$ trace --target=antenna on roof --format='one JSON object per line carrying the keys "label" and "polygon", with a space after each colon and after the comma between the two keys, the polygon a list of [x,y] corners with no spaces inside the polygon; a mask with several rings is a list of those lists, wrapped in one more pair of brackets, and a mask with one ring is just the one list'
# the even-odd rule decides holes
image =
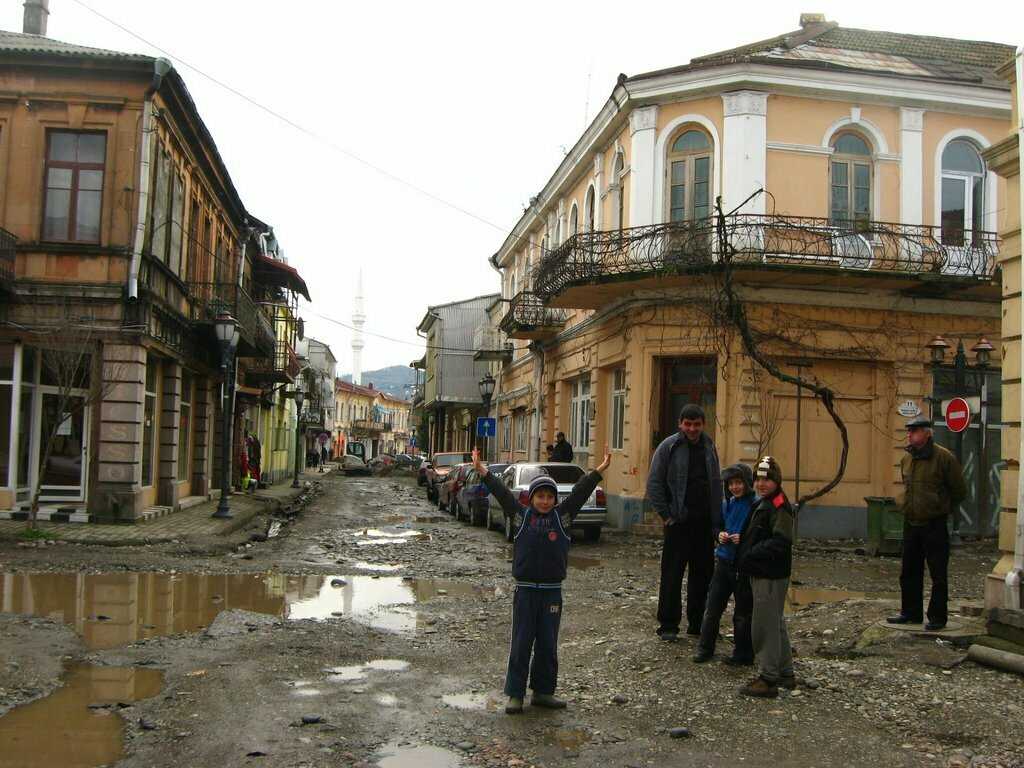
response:
{"label": "antenna on roof", "polygon": [[591,89],[591,82],[592,76],[593,62],[592,60],[588,69],[587,82],[585,97],[585,105],[583,127],[584,131],[589,123],[589,101]]}

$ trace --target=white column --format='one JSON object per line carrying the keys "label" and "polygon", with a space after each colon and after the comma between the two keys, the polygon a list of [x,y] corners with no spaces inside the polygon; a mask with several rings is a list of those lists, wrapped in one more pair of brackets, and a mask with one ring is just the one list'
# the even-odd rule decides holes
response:
{"label": "white column", "polygon": [[654,179],[655,167],[657,105],[636,108],[630,115],[631,136],[630,179],[630,191],[628,221],[630,227],[649,225],[655,223]]}
{"label": "white column", "polygon": [[923,121],[924,109],[900,108],[900,223],[918,225],[923,224]]}
{"label": "white column", "polygon": [[[15,342],[14,349],[12,383],[9,446],[8,455],[9,459],[8,468],[7,484],[12,494],[16,494],[19,451],[18,451],[21,426],[19,423],[20,415],[21,386],[23,365],[23,352],[24,348],[22,342]],[[12,508],[16,508],[15,497],[12,501]]]}
{"label": "white column", "polygon": [[594,230],[599,232],[602,228],[603,220],[604,188],[603,190],[604,178],[604,159],[602,154],[598,153],[593,159],[594,167],[593,171],[594,185]]}
{"label": "white column", "polygon": [[[724,128],[722,152],[722,182],[721,187],[724,211],[728,213],[738,206],[755,191],[766,186],[767,134],[766,116],[767,108],[767,93],[753,91],[739,91],[722,94],[724,113]],[[766,209],[766,195],[759,195],[749,202],[740,212],[751,214],[764,214]]]}

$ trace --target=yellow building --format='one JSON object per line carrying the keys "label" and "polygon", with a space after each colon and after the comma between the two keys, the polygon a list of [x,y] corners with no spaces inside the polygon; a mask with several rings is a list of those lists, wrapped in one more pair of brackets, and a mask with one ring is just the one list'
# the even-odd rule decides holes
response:
{"label": "yellow building", "polygon": [[[615,454],[606,482],[611,522],[625,527],[645,521],[644,487],[652,450],[675,429],[679,410],[687,401],[703,402],[723,462],[752,461],[768,451],[780,459],[791,495],[804,494],[833,477],[841,451],[837,432],[820,403],[752,367],[732,326],[720,318],[724,253],[733,253],[731,273],[759,346],[782,367],[833,387],[851,439],[848,465],[841,485],[801,511],[802,535],[865,535],[865,496],[897,496],[905,414],[935,409],[940,442],[954,443],[929,398],[943,399],[957,391],[951,367],[930,365],[928,343],[938,334],[969,352],[984,338],[1000,345],[999,289],[994,280],[997,231],[1005,214],[1006,185],[985,167],[981,152],[1006,136],[1010,91],[994,71],[1013,51],[1007,46],[848,29],[807,14],[793,33],[697,59],[676,68],[619,79],[609,99],[490,260],[503,276],[499,327],[515,345],[500,368],[492,413],[498,417],[499,457],[537,458],[559,430],[566,433],[581,464],[590,464],[606,442]],[[965,532],[989,533],[993,511],[990,468],[999,463],[999,415],[991,407],[965,438],[964,451],[976,464],[961,526]],[[966,387],[997,402],[999,373],[970,370]],[[718,197],[725,215],[720,222],[713,215]]]}
{"label": "yellow building", "polygon": [[[1021,223],[1024,219],[1024,196],[1022,192],[1021,145],[1024,141],[1024,110],[1021,106],[1022,54],[1018,53],[998,71],[1011,83],[1013,111],[1010,135],[986,150],[983,155],[988,166],[1006,181],[1005,218],[1001,223],[999,260],[1002,271],[1003,321],[1003,414],[1004,424],[1002,448],[1006,464],[1002,471],[1002,492],[998,542],[1002,557],[986,581],[985,599],[987,607],[1023,608],[1020,584],[1024,533],[1018,513],[1019,501],[1022,491],[1020,471],[1021,381],[1021,336],[1022,332],[1021,281]],[[1016,571],[1016,578],[1007,583],[1006,575],[1012,571]]]}

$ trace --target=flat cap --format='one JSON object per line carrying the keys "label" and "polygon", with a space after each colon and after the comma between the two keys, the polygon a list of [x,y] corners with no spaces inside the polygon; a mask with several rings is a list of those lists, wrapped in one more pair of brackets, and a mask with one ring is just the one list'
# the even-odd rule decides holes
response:
{"label": "flat cap", "polygon": [[933,421],[923,415],[919,415],[909,420],[905,424],[906,429],[921,428],[933,428]]}

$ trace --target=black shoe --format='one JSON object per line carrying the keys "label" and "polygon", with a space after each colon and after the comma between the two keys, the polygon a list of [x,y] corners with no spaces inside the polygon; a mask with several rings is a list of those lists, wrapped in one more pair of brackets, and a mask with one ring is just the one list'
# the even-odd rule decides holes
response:
{"label": "black shoe", "polygon": [[724,664],[735,667],[748,667],[753,665],[753,659],[748,659],[740,658],[733,656],[722,659]]}
{"label": "black shoe", "polygon": [[686,634],[690,636],[700,636],[701,632],[701,628],[700,625],[689,625]]}
{"label": "black shoe", "polygon": [[691,657],[692,662],[698,664],[704,663],[709,661],[713,658],[713,654],[705,651],[701,650]]}
{"label": "black shoe", "polygon": [[656,633],[661,640],[667,642],[676,642],[678,639],[678,629],[665,627],[659,627],[656,631]]}
{"label": "black shoe", "polygon": [[900,615],[888,617],[886,620],[887,623],[900,625],[921,623],[920,619],[915,620],[902,614],[898,614]]}
{"label": "black shoe", "polygon": [[938,622],[932,621],[928,621],[923,628],[927,631],[940,631],[945,629],[947,625],[947,621]]}

